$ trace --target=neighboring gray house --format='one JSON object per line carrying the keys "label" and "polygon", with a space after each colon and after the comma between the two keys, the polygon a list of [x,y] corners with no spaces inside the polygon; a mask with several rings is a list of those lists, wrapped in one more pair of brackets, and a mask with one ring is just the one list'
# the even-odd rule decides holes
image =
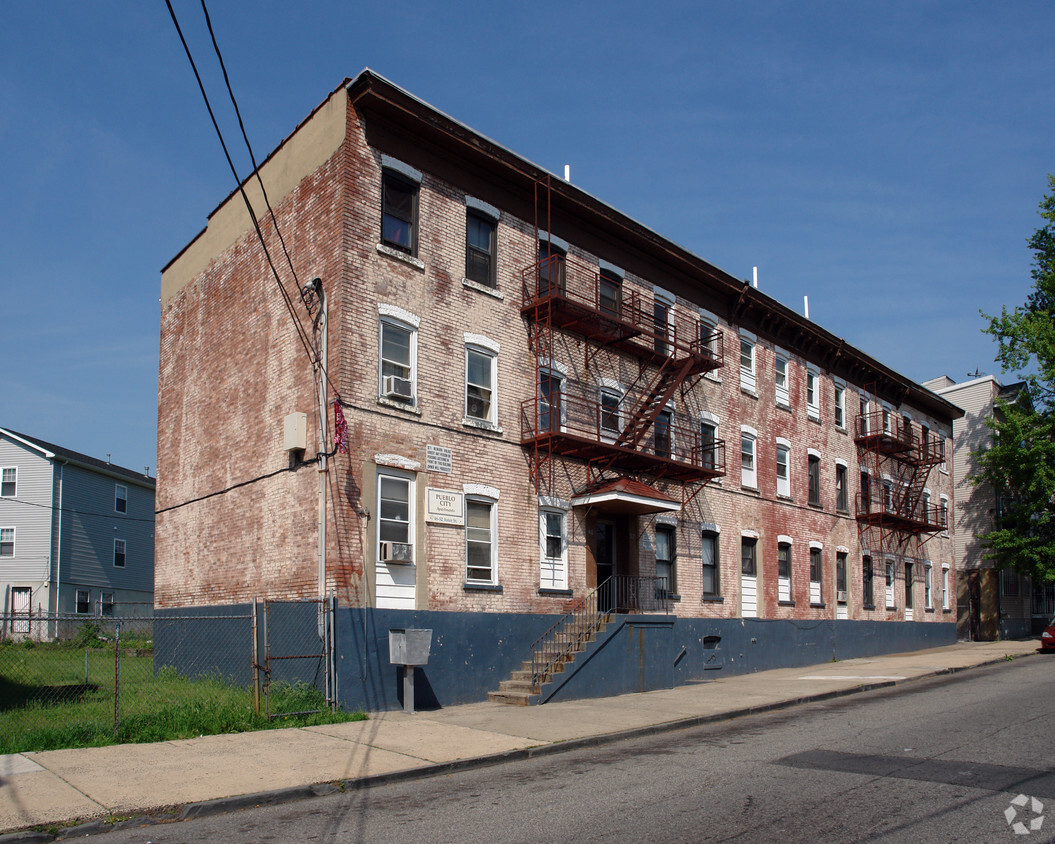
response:
{"label": "neighboring gray house", "polygon": [[1000,504],[998,492],[987,484],[974,485],[970,478],[978,470],[974,453],[990,444],[992,433],[985,421],[999,413],[997,400],[1013,401],[1023,386],[1022,382],[1004,386],[995,376],[985,375],[959,384],[945,375],[925,382],[924,386],[963,409],[966,415],[953,421],[954,447],[952,466],[954,486],[954,551],[958,573],[958,634],[961,639],[990,640],[1030,636],[1034,625],[1032,617],[1036,608],[1046,624],[1051,612],[1033,606],[1035,601],[1029,578],[1012,569],[997,570],[992,560],[984,559],[985,549],[980,536],[993,527]]}
{"label": "neighboring gray house", "polygon": [[53,619],[54,615],[84,616],[131,615],[150,610],[153,595],[155,478],[0,427],[0,637],[29,636],[48,639],[60,632]]}

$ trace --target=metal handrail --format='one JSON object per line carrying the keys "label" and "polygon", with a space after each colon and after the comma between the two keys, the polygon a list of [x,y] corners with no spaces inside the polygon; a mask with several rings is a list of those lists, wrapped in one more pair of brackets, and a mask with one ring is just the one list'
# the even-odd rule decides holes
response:
{"label": "metal handrail", "polygon": [[650,576],[617,576],[610,577],[578,601],[569,612],[532,643],[532,692],[537,693],[545,679],[553,675],[557,667],[568,661],[569,655],[578,650],[614,613],[657,612],[670,613],[670,595],[665,578]]}
{"label": "metal handrail", "polygon": [[912,508],[895,498],[888,503],[882,494],[856,493],[856,505],[858,515],[888,515],[935,529],[948,530],[947,509],[934,504],[919,502]]}

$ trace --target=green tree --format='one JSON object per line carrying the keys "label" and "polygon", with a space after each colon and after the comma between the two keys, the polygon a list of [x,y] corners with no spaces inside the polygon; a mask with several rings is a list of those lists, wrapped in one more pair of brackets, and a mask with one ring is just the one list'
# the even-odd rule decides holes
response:
{"label": "green tree", "polygon": [[1002,567],[1014,567],[1037,582],[1055,580],[1055,376],[1055,176],[1048,175],[1050,191],[1038,206],[1045,225],[1037,229],[1027,243],[1034,254],[1032,273],[1034,284],[1026,303],[1010,312],[1004,307],[999,316],[983,315],[990,321],[985,331],[998,340],[997,360],[1005,371],[1021,372],[1026,387],[1014,402],[1001,402],[996,417],[987,423],[993,431],[992,447],[977,453],[979,471],[972,481],[991,484],[1000,494],[1001,505],[993,530],[983,536],[989,550],[986,556]]}

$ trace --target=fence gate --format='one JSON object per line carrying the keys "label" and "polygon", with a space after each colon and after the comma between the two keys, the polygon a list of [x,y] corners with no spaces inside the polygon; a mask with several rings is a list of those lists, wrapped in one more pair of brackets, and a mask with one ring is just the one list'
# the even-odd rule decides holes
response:
{"label": "fence gate", "polygon": [[254,603],[254,641],[259,657],[254,658],[254,704],[258,713],[262,710],[269,719],[308,714],[337,708],[334,647],[334,625],[336,598],[332,595],[326,598],[295,601],[275,601],[267,599]]}

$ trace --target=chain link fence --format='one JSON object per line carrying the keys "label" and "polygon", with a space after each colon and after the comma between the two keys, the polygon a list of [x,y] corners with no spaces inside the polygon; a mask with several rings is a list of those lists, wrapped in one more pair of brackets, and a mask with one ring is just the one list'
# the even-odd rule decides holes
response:
{"label": "chain link fence", "polygon": [[0,629],[0,754],[67,747],[164,740],[257,729],[298,716],[327,711],[335,703],[332,691],[332,605],[315,602],[258,602],[214,611],[207,609],[151,612],[149,607],[113,607],[112,615],[45,615],[4,619]]}

